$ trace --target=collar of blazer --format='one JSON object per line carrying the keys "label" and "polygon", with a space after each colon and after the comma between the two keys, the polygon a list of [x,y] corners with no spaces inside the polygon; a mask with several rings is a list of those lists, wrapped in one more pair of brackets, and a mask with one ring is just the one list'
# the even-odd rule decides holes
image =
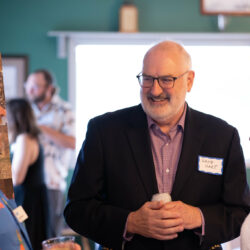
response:
{"label": "collar of blazer", "polygon": [[201,117],[201,113],[191,109],[188,105],[187,110],[184,131],[183,143],[175,179],[173,186],[171,195],[173,200],[178,200],[178,197],[182,190],[185,190],[185,185],[189,179],[197,169],[198,163],[198,157],[200,149],[203,136],[204,136],[202,123],[200,121]]}
{"label": "collar of blazer", "polygon": [[[158,192],[157,184],[154,166],[149,133],[146,116],[140,104],[132,110],[132,111],[128,120],[129,125],[126,131],[127,133],[129,144],[135,160],[138,173],[144,186],[148,199],[151,200],[152,195]],[[178,195],[185,186],[186,182],[192,174],[197,168],[198,154],[202,138],[201,127],[199,121],[199,112],[187,107],[187,111],[185,123],[183,143],[182,148],[172,192],[173,201],[177,199]]]}
{"label": "collar of blazer", "polygon": [[142,183],[147,194],[148,200],[151,200],[153,194],[158,193],[158,190],[156,178],[154,166],[152,153],[150,144],[150,137],[148,129],[146,114],[144,112],[140,104],[132,110],[128,119],[128,126],[126,130],[127,135],[129,143],[136,165],[136,169],[140,177]]}

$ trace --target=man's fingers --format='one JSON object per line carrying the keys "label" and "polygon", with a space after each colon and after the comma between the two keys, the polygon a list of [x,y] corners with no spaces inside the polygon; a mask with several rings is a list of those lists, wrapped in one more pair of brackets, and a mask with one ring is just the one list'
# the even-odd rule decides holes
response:
{"label": "man's fingers", "polygon": [[155,239],[162,240],[170,240],[174,239],[178,237],[178,234],[173,234],[171,235],[163,235],[165,236],[161,235],[155,236]]}
{"label": "man's fingers", "polygon": [[159,228],[170,228],[179,226],[183,226],[183,220],[180,218],[176,219],[171,219],[161,220],[159,224]]}
{"label": "man's fingers", "polygon": [[162,210],[160,215],[162,219],[175,219],[182,218],[182,217],[180,213],[175,211],[166,211]]}
{"label": "man's fingers", "polygon": [[156,210],[160,209],[164,205],[162,201],[151,201],[153,202],[148,202],[147,204],[149,209]]}
{"label": "man's fingers", "polygon": [[156,210],[157,209],[153,210],[152,208],[151,212],[152,210],[152,216],[153,214],[154,218],[161,219],[175,219],[182,218],[182,217],[179,211],[171,210],[158,209]]}
{"label": "man's fingers", "polygon": [[178,233],[182,232],[184,230],[183,226],[175,226],[177,227],[173,227],[165,229],[160,229],[162,230],[157,229],[153,234],[154,238],[161,240],[168,240],[173,239],[177,237],[178,237]]}
{"label": "man's fingers", "polygon": [[162,235],[167,235],[176,233],[181,232],[184,230],[184,229],[183,225],[178,224],[178,225],[170,227],[159,227],[155,228],[154,233]]}
{"label": "man's fingers", "polygon": [[184,225],[186,229],[193,229],[201,226],[202,224],[202,214],[200,209],[196,207],[186,204],[180,201],[173,201],[175,202],[170,202],[166,204],[164,204],[163,209],[163,210],[167,212],[172,213],[176,212],[180,214],[180,216],[183,220]]}
{"label": "man's fingers", "polygon": [[164,202],[154,201],[152,202],[148,202],[144,204],[141,208],[136,211],[129,214],[127,222],[127,231],[131,233],[139,234],[145,237],[154,238],[160,240],[170,240],[178,237],[178,233],[184,230],[183,220],[179,213],[173,210],[167,210],[163,208]]}

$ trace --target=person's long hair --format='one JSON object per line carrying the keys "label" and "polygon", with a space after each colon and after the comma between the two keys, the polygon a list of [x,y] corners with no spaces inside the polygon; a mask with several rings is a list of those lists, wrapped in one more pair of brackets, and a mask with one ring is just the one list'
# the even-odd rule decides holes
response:
{"label": "person's long hair", "polygon": [[33,112],[32,108],[30,104],[26,99],[22,98],[14,98],[16,99],[11,99],[8,101],[6,106],[7,110],[7,115],[8,125],[11,132],[12,136],[11,140],[14,142],[19,134],[26,133],[30,135],[30,136],[34,138],[38,138],[40,131],[36,123],[36,119]]}

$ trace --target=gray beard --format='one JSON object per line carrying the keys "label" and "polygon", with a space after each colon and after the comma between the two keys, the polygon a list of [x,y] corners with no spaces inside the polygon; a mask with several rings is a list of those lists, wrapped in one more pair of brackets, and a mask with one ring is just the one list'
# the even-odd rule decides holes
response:
{"label": "gray beard", "polygon": [[45,94],[42,95],[33,99],[32,101],[36,104],[38,104],[44,101],[45,99]]}

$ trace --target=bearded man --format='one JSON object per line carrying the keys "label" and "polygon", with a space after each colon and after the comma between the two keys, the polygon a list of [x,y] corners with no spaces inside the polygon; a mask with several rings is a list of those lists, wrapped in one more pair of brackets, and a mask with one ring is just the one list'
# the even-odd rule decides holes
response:
{"label": "bearded man", "polygon": [[64,223],[63,216],[63,211],[65,203],[64,195],[66,187],[66,179],[72,155],[72,149],[75,149],[75,121],[74,114],[69,103],[61,99],[57,93],[55,83],[51,73],[44,69],[39,69],[29,75],[25,84],[25,88],[26,94],[31,103],[40,129],[42,133],[40,138],[44,151],[45,181],[48,189],[49,199],[49,203],[51,210],[51,224],[52,236],[59,236],[61,232]]}
{"label": "bearded man", "polygon": [[[170,41],[164,41],[151,48],[144,57],[142,71],[137,77],[140,85],[141,105],[105,114],[90,120],[85,140],[79,154],[68,196],[68,200],[64,214],[67,222],[73,230],[111,249],[142,250],[191,250],[220,248],[220,244],[239,236],[241,225],[250,209],[250,195],[246,177],[245,163],[237,130],[221,119],[191,109],[185,101],[187,92],[191,91],[193,85],[195,74],[191,67],[191,57],[180,44]],[[152,196],[157,193],[171,193],[172,201],[165,203],[161,201],[151,201]]]}

